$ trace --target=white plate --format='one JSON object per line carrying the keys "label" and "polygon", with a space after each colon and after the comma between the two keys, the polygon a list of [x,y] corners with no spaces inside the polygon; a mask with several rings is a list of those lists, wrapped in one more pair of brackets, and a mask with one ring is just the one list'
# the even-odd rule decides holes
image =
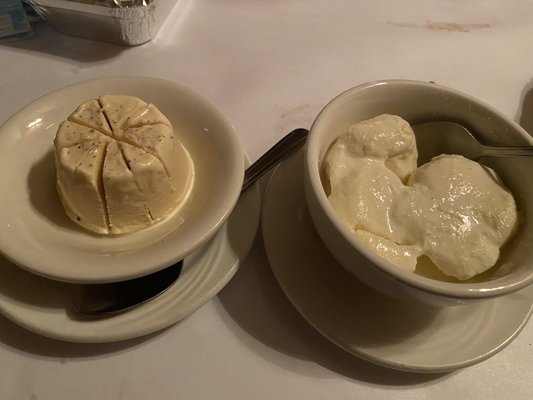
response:
{"label": "white plate", "polygon": [[[89,283],[117,281],[145,275],[170,265],[179,260],[214,234],[229,214],[237,198],[227,193],[239,193],[243,179],[236,173],[228,174],[227,169],[236,170],[243,168],[242,159],[234,156],[240,146],[233,134],[231,125],[215,106],[190,90],[173,82],[147,77],[110,77],[84,82],[63,88],[39,98],[11,117],[0,129],[0,239],[0,253],[18,265],[36,274],[66,282]],[[107,93],[134,95],[154,104],[169,118],[195,163],[195,184],[190,198],[179,210],[160,222],[144,230],[121,236],[106,236],[94,234],[78,226],[67,217],[56,193],[54,159],[52,142],[58,126],[80,103]]]}
{"label": "white plate", "polygon": [[106,317],[85,317],[75,313],[72,307],[73,297],[80,288],[79,284],[64,283],[40,277],[15,266],[0,256],[0,312],[13,321],[29,330],[44,336],[67,341],[93,343],[118,341],[142,336],[165,328],[186,317],[217,294],[234,275],[252,244],[259,224],[260,208],[260,195],[257,187],[251,187],[241,197],[231,216],[210,241],[185,259],[179,278],[168,290],[156,298],[124,313]]}
{"label": "white plate", "polygon": [[531,315],[533,307],[533,287],[504,297],[464,306],[436,308],[419,304],[402,303],[379,294],[358,281],[340,266],[322,243],[312,224],[306,205],[303,183],[303,152],[301,151],[280,165],[273,175],[263,201],[262,227],[265,246],[272,269],[283,290],[295,307],[313,327],[334,343],[351,353],[369,361],[395,369],[419,372],[445,372],[475,364],[495,354],[512,341],[525,325]]}

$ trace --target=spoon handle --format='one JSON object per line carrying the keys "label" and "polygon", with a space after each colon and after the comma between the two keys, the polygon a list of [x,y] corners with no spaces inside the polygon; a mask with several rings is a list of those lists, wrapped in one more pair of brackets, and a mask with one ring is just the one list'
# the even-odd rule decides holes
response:
{"label": "spoon handle", "polygon": [[503,157],[526,156],[533,156],[533,146],[506,146],[500,147],[482,146],[482,151],[480,157],[492,156],[497,157]]}
{"label": "spoon handle", "polygon": [[302,145],[304,144],[308,135],[309,131],[303,128],[297,128],[284,137],[254,163],[246,169],[242,190],[245,190],[264,174],[281,161],[291,154]]}

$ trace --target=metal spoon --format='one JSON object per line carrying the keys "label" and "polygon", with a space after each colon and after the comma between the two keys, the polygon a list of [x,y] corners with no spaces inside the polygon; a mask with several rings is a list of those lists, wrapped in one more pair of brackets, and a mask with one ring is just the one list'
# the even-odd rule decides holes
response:
{"label": "metal spoon", "polygon": [[179,261],[178,263],[146,276],[124,281],[102,284],[91,284],[83,285],[82,289],[74,299],[74,309],[81,314],[94,315],[111,314],[126,310],[141,304],[165,292],[178,277],[181,271],[183,262]]}
{"label": "metal spoon", "polygon": [[[144,303],[162,294],[177,280],[181,271],[182,261],[149,275],[130,280],[111,283],[83,285],[81,291],[74,297],[74,308],[78,313],[88,315],[101,315],[112,314],[125,311]],[[308,130],[301,128],[292,131],[278,142],[246,170],[242,191],[246,190],[250,186],[273,167],[303,145],[308,135]]]}
{"label": "metal spoon", "polygon": [[473,160],[477,160],[483,157],[503,157],[526,156],[533,156],[533,146],[486,146],[479,143],[475,137],[464,127],[457,123],[446,121],[433,121],[412,126],[416,137],[419,154],[418,160],[420,164],[430,161],[432,157],[442,154],[459,154],[465,157]]}

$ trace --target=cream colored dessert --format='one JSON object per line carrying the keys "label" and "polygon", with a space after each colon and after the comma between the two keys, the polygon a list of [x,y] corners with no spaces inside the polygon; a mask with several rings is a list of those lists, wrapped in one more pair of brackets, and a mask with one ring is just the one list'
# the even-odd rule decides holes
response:
{"label": "cream colored dessert", "polygon": [[353,126],[331,146],[323,162],[324,174],[328,181],[330,191],[328,198],[338,215],[364,244],[378,255],[406,270],[414,271],[419,257],[425,254],[444,274],[466,280],[491,268],[498,260],[501,246],[511,237],[517,222],[516,202],[491,169],[458,155],[440,155],[421,167],[416,168],[417,151],[414,133],[408,123],[398,116],[382,115]]}
{"label": "cream colored dessert", "polygon": [[133,96],[115,95],[105,95],[82,104],[60,125],[54,141],[58,193],[67,215],[78,224],[92,231],[102,234],[121,234],[139,230],[165,218],[186,200],[191,191],[194,175],[193,163],[186,150],[175,136],[170,122],[155,106]]}

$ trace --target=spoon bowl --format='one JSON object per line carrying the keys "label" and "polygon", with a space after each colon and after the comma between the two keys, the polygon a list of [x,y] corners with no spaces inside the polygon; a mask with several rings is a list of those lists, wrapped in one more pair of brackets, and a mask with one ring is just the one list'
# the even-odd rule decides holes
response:
{"label": "spoon bowl", "polygon": [[74,299],[74,309],[79,313],[87,315],[95,315],[112,314],[124,311],[141,304],[154,298],[165,292],[178,278],[180,274],[183,262],[178,263],[149,275],[129,280],[102,284],[83,285],[81,290]]}

